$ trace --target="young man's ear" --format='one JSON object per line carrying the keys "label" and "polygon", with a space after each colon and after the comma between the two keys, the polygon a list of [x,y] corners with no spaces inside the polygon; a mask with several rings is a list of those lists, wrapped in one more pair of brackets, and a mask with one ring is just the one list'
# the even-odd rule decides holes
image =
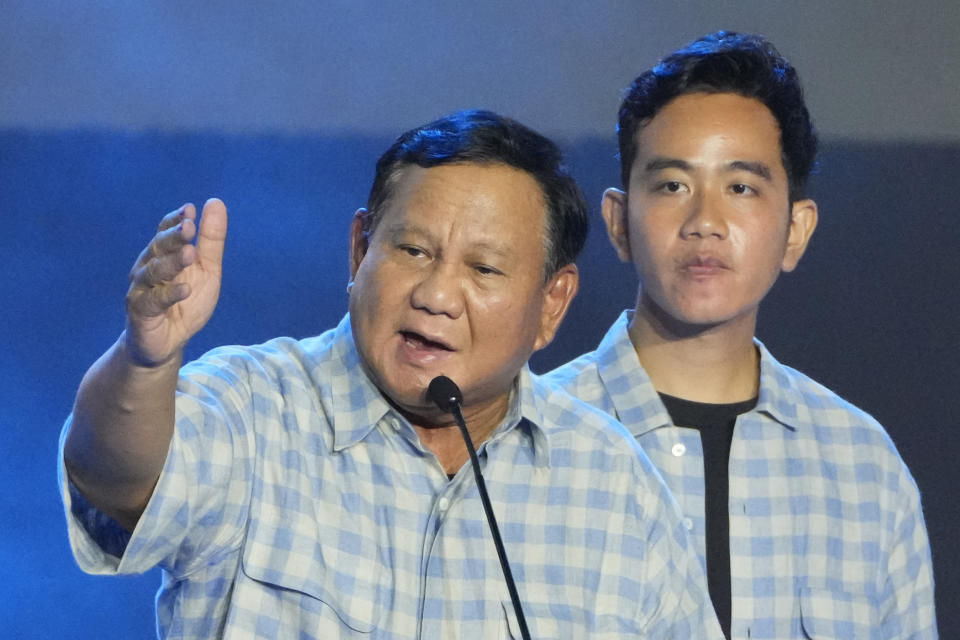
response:
{"label": "young man's ear", "polygon": [[579,284],[579,273],[575,264],[570,263],[554,274],[545,286],[545,294],[542,312],[540,329],[534,344],[534,351],[541,349],[551,342],[578,290]]}
{"label": "young man's ear", "polygon": [[609,188],[604,191],[601,207],[601,213],[605,223],[608,237],[620,260],[624,262],[631,262],[632,258],[629,244],[628,225],[627,193],[615,188]]}
{"label": "young man's ear", "polygon": [[818,222],[818,209],[814,200],[806,199],[795,202],[791,207],[791,216],[786,248],[781,267],[783,271],[789,272],[795,269],[806,249]]}
{"label": "young man's ear", "polygon": [[369,225],[369,220],[370,214],[366,208],[360,208],[355,213],[351,222],[350,235],[350,282],[352,282],[363,259],[369,247],[369,235],[366,230]]}

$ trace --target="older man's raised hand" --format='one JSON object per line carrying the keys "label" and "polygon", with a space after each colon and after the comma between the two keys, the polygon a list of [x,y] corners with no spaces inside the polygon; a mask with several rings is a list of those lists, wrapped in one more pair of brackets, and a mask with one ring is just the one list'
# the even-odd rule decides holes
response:
{"label": "older man's raised hand", "polygon": [[187,341],[203,327],[211,316],[218,300],[221,280],[223,252],[227,226],[227,212],[223,202],[215,198],[207,201],[203,208],[198,227],[196,209],[191,203],[167,214],[160,222],[156,235],[141,253],[130,273],[131,284],[126,297],[127,318],[125,340],[127,355],[139,365],[149,367],[161,365],[177,358]]}
{"label": "older man's raised hand", "polygon": [[127,296],[127,317],[125,333],[91,367],[80,384],[63,451],[64,461],[71,480],[90,502],[132,531],[150,497],[162,469],[174,426],[175,393],[184,345],[209,321],[219,296],[223,250],[227,226],[227,211],[220,199],[207,200],[197,227],[195,206],[188,204],[166,215],[159,224],[157,233],[140,255],[130,273],[131,284]]}

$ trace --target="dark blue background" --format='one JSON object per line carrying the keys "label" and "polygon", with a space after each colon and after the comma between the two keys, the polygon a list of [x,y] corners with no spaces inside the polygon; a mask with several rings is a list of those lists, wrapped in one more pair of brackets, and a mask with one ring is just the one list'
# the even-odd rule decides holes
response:
{"label": "dark blue background", "polygon": [[[221,301],[210,323],[189,346],[188,358],[223,343],[254,343],[277,335],[310,336],[335,325],[346,308],[347,234],[351,214],[365,202],[377,155],[392,141],[388,138],[86,132],[37,134],[0,130],[0,337],[0,463],[0,627],[4,638],[147,638],[153,635],[153,596],[160,579],[156,571],[139,578],[101,578],[82,575],[70,557],[55,473],[58,434],[84,370],[121,332],[128,269],[166,210],[215,195],[225,200],[231,215]],[[825,147],[812,191],[820,206],[820,226],[798,271],[781,278],[762,309],[758,334],[779,359],[811,375],[878,418],[887,428],[920,485],[934,554],[940,624],[945,636],[960,625],[955,605],[960,591],[957,502],[960,402],[957,382],[960,304],[956,188],[960,146],[830,142]],[[581,292],[554,344],[534,357],[534,370],[543,371],[594,346],[621,309],[633,304],[635,281],[631,267],[618,263],[606,240],[597,209],[603,188],[619,182],[613,140],[583,139],[562,141],[592,205],[593,229],[581,263]]]}

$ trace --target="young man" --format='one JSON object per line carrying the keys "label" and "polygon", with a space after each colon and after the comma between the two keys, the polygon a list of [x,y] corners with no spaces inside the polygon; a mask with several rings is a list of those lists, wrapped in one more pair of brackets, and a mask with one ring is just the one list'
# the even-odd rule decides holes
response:
{"label": "young man", "polygon": [[459,429],[426,395],[429,382],[442,373],[460,384],[467,426],[477,447],[531,637],[663,638],[720,637],[697,560],[675,503],[637,444],[612,420],[530,375],[526,360],[551,340],[577,288],[576,256],[586,237],[585,205],[554,144],[523,125],[489,112],[473,111],[454,114],[405,133],[379,160],[367,207],[356,212],[351,230],[350,311],[337,327],[309,340],[276,339],[262,346],[219,348],[180,369],[184,343],[205,324],[217,302],[227,219],[223,202],[209,200],[197,228],[195,209],[188,205],[167,215],[132,270],[125,333],[86,374],[64,431],[61,479],[73,550],[82,568],[95,573],[141,572],[159,564],[165,576],[157,601],[159,635],[174,638],[492,638],[521,637]]}
{"label": "young man", "polygon": [[936,637],[930,552],[916,485],[883,428],[869,416],[795,370],[778,363],[754,336],[758,307],[780,272],[795,269],[817,224],[817,205],[803,193],[818,146],[795,70],[768,42],[756,36],[717,32],[674,53],[634,81],[619,111],[619,144],[624,190],[607,189],[601,208],[608,235],[621,260],[633,262],[640,280],[636,308],[621,315],[596,349],[548,375],[571,393],[617,417],[640,443],[677,497],[706,569],[712,601],[728,638],[927,638]]}

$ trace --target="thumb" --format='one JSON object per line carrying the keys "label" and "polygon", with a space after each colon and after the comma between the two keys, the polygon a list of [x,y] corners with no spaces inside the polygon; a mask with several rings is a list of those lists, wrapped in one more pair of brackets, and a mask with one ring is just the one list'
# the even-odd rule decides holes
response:
{"label": "thumb", "polygon": [[215,264],[219,266],[222,262],[227,228],[227,209],[223,202],[217,198],[212,198],[207,200],[203,207],[199,224],[198,236],[196,245],[198,262],[202,264]]}

